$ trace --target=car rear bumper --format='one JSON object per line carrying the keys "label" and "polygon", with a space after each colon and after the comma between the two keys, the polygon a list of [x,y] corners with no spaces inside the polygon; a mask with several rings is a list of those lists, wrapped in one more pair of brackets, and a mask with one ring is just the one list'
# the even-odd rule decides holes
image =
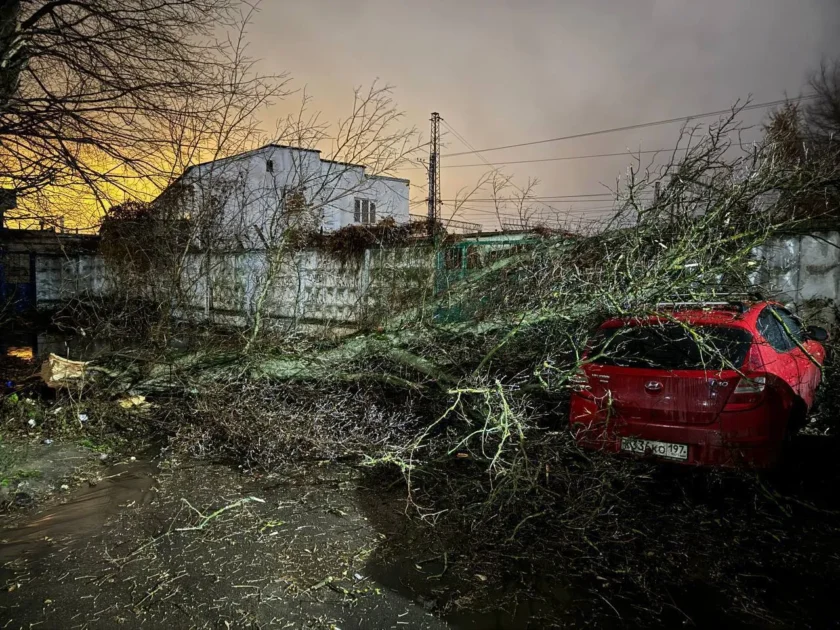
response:
{"label": "car rear bumper", "polygon": [[[751,468],[771,468],[779,461],[784,431],[775,430],[771,422],[773,415],[765,404],[749,411],[722,413],[717,421],[706,425],[668,424],[616,419],[608,420],[594,402],[578,395],[573,395],[571,407],[571,429],[580,447],[612,453],[621,453],[621,438],[636,438],[653,441],[688,445],[688,456],[685,460],[658,458],[663,461],[696,466]],[[634,458],[640,455],[625,454]]]}

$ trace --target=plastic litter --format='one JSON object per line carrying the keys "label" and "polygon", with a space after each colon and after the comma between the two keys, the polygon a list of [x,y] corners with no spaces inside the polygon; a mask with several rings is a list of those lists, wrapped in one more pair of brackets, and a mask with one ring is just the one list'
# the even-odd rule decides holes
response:
{"label": "plastic litter", "polygon": [[127,409],[135,407],[141,408],[150,406],[148,405],[150,404],[146,401],[145,396],[139,395],[135,395],[120,400],[119,404],[122,408]]}

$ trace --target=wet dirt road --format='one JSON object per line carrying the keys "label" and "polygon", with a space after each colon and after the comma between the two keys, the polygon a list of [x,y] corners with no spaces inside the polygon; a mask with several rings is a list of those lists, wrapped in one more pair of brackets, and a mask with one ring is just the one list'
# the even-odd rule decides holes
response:
{"label": "wet dirt road", "polygon": [[129,464],[120,464],[109,469],[103,478],[92,484],[76,489],[66,501],[40,511],[11,528],[2,531],[0,549],[0,568],[10,561],[31,559],[48,553],[52,546],[64,541],[73,544],[99,534],[109,519],[120,513],[124,506],[144,505],[150,502],[156,468],[150,462],[137,462]]}
{"label": "wet dirt road", "polygon": [[[254,628],[530,630],[557,627],[639,627],[625,621],[645,603],[640,592],[631,590],[620,574],[601,573],[588,579],[561,555],[547,556],[544,564],[531,566],[514,557],[483,558],[477,563],[462,563],[464,548],[407,518],[404,486],[373,483],[357,470],[335,464],[313,465],[272,476],[248,475],[226,465],[167,460],[135,463],[104,469],[95,485],[74,490],[63,504],[17,515],[0,534],[0,628]],[[778,494],[768,503],[774,528],[755,532],[737,506],[749,506],[718,485],[686,498],[691,483],[663,469],[642,500],[697,518],[693,535],[720,540],[722,556],[733,556],[736,563],[713,563],[686,547],[673,555],[691,579],[669,592],[672,605],[664,611],[643,611],[635,619],[658,619],[656,627],[839,628],[831,594],[836,591],[840,531],[836,501],[826,500],[837,483],[837,441],[807,440],[795,466],[766,482],[800,503],[791,503]],[[726,576],[745,586],[736,598],[713,568],[719,566],[734,567],[739,574]],[[510,577],[494,586],[480,564],[500,566]],[[638,554],[656,566],[652,542],[644,544]],[[671,529],[663,516],[661,538],[667,542]]]}
{"label": "wet dirt road", "polygon": [[373,580],[367,568],[369,558],[386,535],[375,530],[354,502],[353,482],[345,471],[325,470],[319,478],[278,482],[244,476],[225,466],[194,465],[157,470],[150,462],[113,467],[96,486],[79,489],[63,504],[20,518],[20,522],[2,532],[0,614],[6,628],[164,628],[445,628],[449,626],[432,614],[430,602],[415,601]]}

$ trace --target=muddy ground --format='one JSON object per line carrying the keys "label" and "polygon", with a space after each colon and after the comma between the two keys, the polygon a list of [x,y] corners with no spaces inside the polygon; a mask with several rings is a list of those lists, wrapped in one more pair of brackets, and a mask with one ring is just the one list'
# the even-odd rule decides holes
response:
{"label": "muddy ground", "polygon": [[[527,568],[515,557],[470,558],[453,538],[407,517],[404,486],[337,463],[312,464],[267,477],[244,473],[231,466],[173,459],[165,452],[152,460],[103,467],[86,483],[51,504],[8,514],[0,547],[0,616],[4,628],[478,628],[639,627],[647,617],[634,608],[633,590],[616,575],[589,576],[569,574],[564,560]],[[697,575],[692,589],[674,589],[671,609],[664,617],[650,613],[650,625],[670,627],[837,628],[840,616],[833,607],[838,585],[840,533],[827,503],[810,503],[836,486],[837,443],[809,438],[786,480],[778,480],[774,488],[788,492],[775,516],[776,530],[749,535],[749,524],[731,522],[733,495],[686,498],[669,495],[676,487],[665,481],[658,484],[659,499],[681,510],[698,507],[697,539],[731,527],[732,537],[721,536],[726,553],[744,555],[739,578],[763,595],[761,614],[740,610],[750,604],[720,586],[726,582],[689,549],[679,552],[686,571]],[[511,576],[500,589],[491,572],[501,568]],[[706,507],[718,505],[720,522],[710,524]],[[671,479],[670,469],[653,469],[653,474]],[[791,495],[808,507],[797,512]],[[822,482],[803,487],[803,478],[818,479]],[[663,540],[669,523],[663,522]]]}
{"label": "muddy ground", "polygon": [[[334,462],[287,465],[268,475],[246,471],[228,463],[199,461],[174,453],[162,435],[140,437],[141,409],[70,407],[63,401],[38,409],[22,399],[6,406],[0,450],[0,502],[7,504],[0,511],[0,628],[322,628],[337,629],[436,628],[522,630],[561,627],[602,628],[840,628],[836,598],[840,586],[840,442],[818,422],[797,439],[780,471],[755,477],[645,463],[626,468],[639,479],[621,492],[622,505],[604,504],[574,531],[564,531],[543,514],[523,513],[522,530],[475,531],[466,520],[431,514],[423,521],[408,502],[402,476]],[[8,357],[22,382],[33,374],[32,357]],[[57,425],[56,407],[65,408],[65,424]],[[90,417],[80,424],[79,411]]]}
{"label": "muddy ground", "polygon": [[10,503],[18,507],[27,507],[50,499],[65,492],[82,477],[86,477],[101,466],[102,455],[72,442],[48,443],[33,441],[0,439],[0,512],[3,506]]}
{"label": "muddy ground", "polygon": [[[377,582],[368,565],[376,549],[389,532],[378,531],[365,514],[370,497],[358,494],[353,472],[339,468],[317,468],[299,478],[281,479],[247,477],[226,466],[191,464],[173,466],[167,461],[160,471],[147,463],[119,465],[94,486],[79,489],[67,503],[47,508],[34,515],[19,515],[18,523],[5,531],[2,549],[4,592],[0,598],[0,612],[8,628],[49,627],[240,628],[244,627],[317,628],[442,628],[447,626],[432,614],[432,603],[414,601]],[[235,506],[207,520],[214,512],[229,505]]]}

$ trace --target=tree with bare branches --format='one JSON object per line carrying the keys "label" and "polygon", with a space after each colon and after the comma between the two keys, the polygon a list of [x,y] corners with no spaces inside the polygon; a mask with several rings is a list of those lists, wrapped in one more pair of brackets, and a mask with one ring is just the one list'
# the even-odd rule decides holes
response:
{"label": "tree with bare branches", "polygon": [[[786,204],[786,210],[791,217],[799,219],[806,218],[824,223],[836,221],[840,214],[840,143],[837,134],[840,129],[840,63],[823,61],[819,70],[810,76],[809,85],[813,91],[813,98],[806,102],[792,100],[772,113],[764,127],[766,142],[774,146],[778,160],[789,169],[795,170],[808,163],[824,169],[834,166],[835,178],[826,181],[826,185],[817,193],[806,198],[799,197],[796,203]],[[787,191],[779,191],[783,199],[790,196]]]}
{"label": "tree with bare branches", "polygon": [[256,110],[285,94],[284,77],[259,74],[245,50],[244,28],[254,9],[235,0],[13,0],[3,5],[3,23],[0,35],[0,183],[18,192],[19,218],[47,218],[79,206],[80,196],[88,205],[71,220],[83,227],[95,225],[100,214],[112,204],[164,186],[200,153],[235,150],[256,129]]}
{"label": "tree with bare branches", "polygon": [[804,116],[806,125],[812,136],[824,142],[836,142],[840,133],[840,59],[831,61],[823,60],[819,69],[810,75],[808,85],[816,96],[804,109]]}
{"label": "tree with bare branches", "polygon": [[[298,288],[304,270],[305,248],[327,237],[322,233],[344,226],[346,230],[411,233],[394,222],[393,214],[408,208],[409,182],[392,176],[413,154],[417,146],[416,130],[401,126],[403,115],[394,103],[392,87],[373,84],[369,89],[356,89],[348,116],[332,125],[322,122],[318,113],[311,110],[312,100],[304,93],[299,110],[279,121],[274,135],[261,138],[259,148],[225,156],[206,152],[208,160],[191,166],[147,208],[148,213],[135,217],[128,205],[108,215],[103,231],[108,252],[120,254],[111,258],[111,269],[120,274],[114,284],[120,293],[160,306],[161,324],[167,327],[176,311],[183,317],[194,313],[204,320],[212,319],[215,309],[241,312],[246,320],[247,349],[251,349],[269,316],[293,327],[305,309],[297,288],[289,294],[289,283]],[[407,222],[410,216],[399,214],[398,221]]]}

